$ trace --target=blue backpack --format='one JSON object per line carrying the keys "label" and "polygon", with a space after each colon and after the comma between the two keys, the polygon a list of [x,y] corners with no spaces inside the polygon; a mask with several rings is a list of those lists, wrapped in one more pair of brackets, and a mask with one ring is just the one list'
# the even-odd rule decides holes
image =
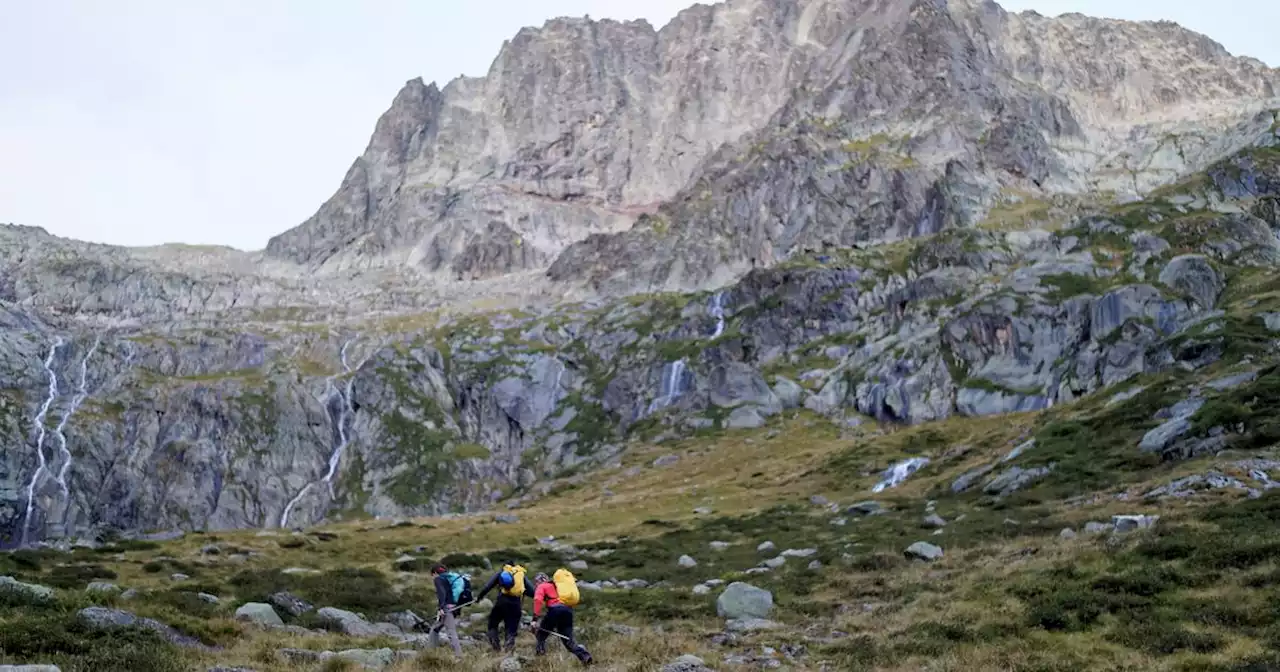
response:
{"label": "blue backpack", "polygon": [[469,576],[459,574],[455,572],[448,572],[443,575],[450,587],[451,593],[451,601],[456,607],[473,601],[472,588]]}

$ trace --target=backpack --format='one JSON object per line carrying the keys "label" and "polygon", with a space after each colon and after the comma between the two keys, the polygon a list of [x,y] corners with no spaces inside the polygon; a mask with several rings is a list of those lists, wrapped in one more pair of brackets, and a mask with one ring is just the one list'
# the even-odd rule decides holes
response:
{"label": "backpack", "polygon": [[[502,586],[501,594],[509,596],[520,597],[524,596],[525,586],[525,579],[526,571],[524,567],[519,565],[504,565],[499,580]],[[511,579],[510,586],[506,582],[508,575]]]}
{"label": "backpack", "polygon": [[576,607],[580,602],[580,596],[574,575],[566,569],[560,568],[554,574],[553,579],[558,596],[559,601],[564,605],[570,607]]}
{"label": "backpack", "polygon": [[452,602],[456,607],[474,601],[470,577],[453,572],[448,572],[443,575],[450,586],[451,592]]}

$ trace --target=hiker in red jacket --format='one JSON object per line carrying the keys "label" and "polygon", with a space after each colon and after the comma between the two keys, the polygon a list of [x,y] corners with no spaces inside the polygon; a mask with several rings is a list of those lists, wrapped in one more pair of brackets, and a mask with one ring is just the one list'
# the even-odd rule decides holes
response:
{"label": "hiker in red jacket", "polygon": [[[560,602],[555,585],[545,573],[540,573],[535,577],[534,614],[535,622],[533,628],[536,640],[536,655],[546,655],[546,639],[554,634],[561,638],[565,647],[585,665],[591,664],[593,660],[587,649],[573,639],[573,612],[572,608]],[[544,604],[546,608],[546,615],[542,616]],[[541,616],[541,622],[537,620]]]}

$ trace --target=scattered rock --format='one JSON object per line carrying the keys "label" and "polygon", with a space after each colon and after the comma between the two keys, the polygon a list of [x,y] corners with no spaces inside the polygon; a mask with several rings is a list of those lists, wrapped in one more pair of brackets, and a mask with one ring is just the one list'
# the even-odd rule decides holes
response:
{"label": "scattered rock", "polygon": [[296,575],[305,574],[318,574],[322,573],[318,570],[307,568],[292,567],[281,570],[284,574]]}
{"label": "scattered rock", "polygon": [[321,623],[329,629],[335,630],[351,636],[364,637],[374,637],[384,633],[383,631],[356,614],[348,611],[329,607],[318,610],[317,615]]}
{"label": "scattered rock", "polygon": [[1112,517],[1112,523],[1117,533],[1125,533],[1137,530],[1148,529],[1154,526],[1160,517],[1159,515],[1117,515]]}
{"label": "scattered rock", "polygon": [[642,579],[632,579],[619,582],[618,585],[621,588],[630,590],[643,589],[648,588],[650,584],[646,581]]}
{"label": "scattered rock", "polygon": [[680,458],[679,455],[673,454],[668,454],[655,459],[652,463],[652,467],[664,467],[672,465],[678,462]]}
{"label": "scattered rock", "polygon": [[731,619],[726,622],[726,630],[730,632],[740,633],[744,633],[764,631],[780,629],[782,625],[774,621],[761,618],[751,617],[744,617],[746,618]]}
{"label": "scattered rock", "polygon": [[852,505],[846,509],[846,514],[851,515],[865,516],[874,515],[879,515],[885,512],[885,508],[881,503],[874,501],[863,501]]}
{"label": "scattered rock", "polygon": [[583,560],[573,560],[568,563],[569,568],[574,571],[586,571],[589,567],[588,563]]}
{"label": "scattered rock", "polygon": [[943,550],[939,547],[926,542],[921,541],[912,544],[904,551],[905,555],[909,558],[927,561],[935,561],[943,556]]}
{"label": "scattered rock", "polygon": [[1065,528],[1060,532],[1059,537],[1061,540],[1068,541],[1073,540],[1077,538],[1077,533],[1070,528]]}
{"label": "scattered rock", "polygon": [[824,564],[819,560],[812,560],[807,567],[810,571],[821,569]]}
{"label": "scattered rock", "polygon": [[1280,332],[1280,312],[1272,312],[1268,313],[1262,313],[1258,315],[1263,321],[1267,329],[1274,332]]}
{"label": "scattered rock", "polygon": [[86,592],[95,593],[117,593],[122,592],[122,589],[117,585],[113,583],[98,581],[93,581],[86,588]]}
{"label": "scattered rock", "polygon": [[197,593],[197,598],[206,603],[215,605],[220,603],[220,598],[214,595],[206,593],[201,592]]}
{"label": "scattered rock", "polygon": [[931,514],[925,517],[923,521],[923,525],[928,528],[940,528],[946,526],[946,521],[942,517],[935,513],[936,514]]}
{"label": "scattered rock", "polygon": [[520,520],[519,516],[512,514],[499,514],[494,516],[494,522],[501,524],[517,524]]}
{"label": "scattered rock", "polygon": [[630,626],[619,624],[609,624],[607,627],[612,633],[624,636],[633,636],[639,633],[637,628]]}
{"label": "scattered rock", "polygon": [[973,487],[978,481],[989,473],[995,468],[996,464],[989,464],[977,468],[967,472],[959,477],[952,483],[951,488],[952,492],[957,494],[965,491]]}
{"label": "scattered rock", "polygon": [[278,592],[268,596],[268,602],[282,611],[294,617],[297,617],[314,609],[314,606],[302,599],[287,592]]}
{"label": "scattered rock", "polygon": [[1250,371],[1248,372],[1222,377],[1209,382],[1205,385],[1217,391],[1223,391],[1235,388],[1255,380],[1257,376],[1257,371]]}
{"label": "scattered rock", "polygon": [[217,544],[210,544],[203,546],[200,550],[200,554],[211,555],[220,555],[222,552],[222,548]]}
{"label": "scattered rock", "polygon": [[[1158,487],[1147,493],[1144,497],[1153,498],[1165,497],[1184,498],[1189,497],[1202,490],[1225,489],[1251,490],[1243,482],[1215,471],[1211,471],[1205,474],[1199,474],[1186,477],[1176,480],[1166,485]],[[1257,478],[1265,484],[1269,481],[1269,477],[1265,480]]]}
{"label": "scattered rock", "polygon": [[776,545],[771,541],[765,541],[757,546],[757,551],[761,553],[770,552],[776,549]]}
{"label": "scattered rock", "polygon": [[[419,627],[427,622],[411,610],[406,610],[389,614],[387,618],[389,622],[397,627],[402,631],[406,633],[414,632]],[[476,605],[481,610],[486,608]]]}
{"label": "scattered rock", "polygon": [[995,477],[984,486],[983,491],[987,494],[1003,497],[1007,496],[1048,475],[1052,471],[1054,464],[1042,467],[1025,469],[1020,467],[1012,467]]}
{"label": "scattered rock", "polygon": [[685,568],[692,568],[698,565],[697,561],[689,555],[682,555],[678,560],[678,566]]}
{"label": "scattered rock", "polygon": [[1023,443],[1016,447],[1009,453],[1000,460],[1000,462],[1005,463],[1012,461],[1036,445],[1036,441],[1034,438]]}
{"label": "scattered rock", "polygon": [[709,547],[714,551],[721,552],[726,550],[731,547],[732,544],[728,542],[718,541],[711,541]]}
{"label": "scattered rock", "polygon": [[757,408],[753,406],[739,406],[731,411],[725,421],[725,426],[730,429],[753,429],[761,427],[765,425],[766,421]]}
{"label": "scattered rock", "polygon": [[1113,524],[1091,521],[1086,523],[1084,530],[1086,534],[1101,534],[1109,532],[1113,529]]}
{"label": "scattered rock", "polygon": [[782,556],[778,556],[764,561],[763,565],[772,569],[777,569],[785,565],[786,561],[786,557]]}
{"label": "scattered rock", "polygon": [[799,558],[806,558],[814,556],[818,553],[818,549],[812,548],[808,548],[804,549],[789,549],[782,552],[780,556]]}
{"label": "scattered rock", "polygon": [[254,603],[250,602],[238,607],[235,613],[235,619],[239,621],[245,621],[267,626],[281,626],[285,624],[269,603]]}
{"label": "scattered rock", "polygon": [[810,503],[815,506],[824,507],[829,504],[829,500],[825,496],[819,495],[814,495],[810,497]]}
{"label": "scattered rock", "polygon": [[40,603],[50,601],[55,597],[53,589],[41,585],[21,582],[9,576],[0,576],[0,593],[17,597],[23,601]]}
{"label": "scattered rock", "polygon": [[174,581],[179,582],[186,581],[190,578],[188,575],[180,573],[173,573],[170,578]]}
{"label": "scattered rock", "polygon": [[517,656],[508,656],[501,661],[498,668],[499,672],[521,672],[522,668],[522,664],[520,660]]}
{"label": "scattered rock", "polygon": [[773,608],[773,598],[772,593],[743,582],[735,582],[728,585],[717,599],[717,612],[718,616],[730,619],[753,618],[765,618],[769,616]]}
{"label": "scattered rock", "polygon": [[697,507],[692,511],[697,515],[709,515],[714,511],[708,507]]}
{"label": "scattered rock", "polygon": [[121,628],[135,627],[152,631],[166,641],[178,646],[188,648],[207,648],[196,639],[182,634],[170,626],[148,618],[143,618],[126,611],[102,607],[89,607],[78,612],[78,619],[86,626],[93,630],[106,631]]}
{"label": "scattered rock", "polygon": [[683,655],[662,667],[660,672],[711,672],[702,659],[692,655]]}
{"label": "scattered rock", "polygon": [[692,592],[696,595],[705,595],[710,593],[712,589],[710,586],[703,584],[698,584],[693,587]]}

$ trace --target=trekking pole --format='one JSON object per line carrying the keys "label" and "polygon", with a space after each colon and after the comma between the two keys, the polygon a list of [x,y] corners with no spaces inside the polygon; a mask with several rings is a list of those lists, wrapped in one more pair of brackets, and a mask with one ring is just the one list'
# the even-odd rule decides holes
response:
{"label": "trekking pole", "polygon": [[569,640],[569,637],[556,632],[539,627],[535,628],[540,631],[567,641]]}

